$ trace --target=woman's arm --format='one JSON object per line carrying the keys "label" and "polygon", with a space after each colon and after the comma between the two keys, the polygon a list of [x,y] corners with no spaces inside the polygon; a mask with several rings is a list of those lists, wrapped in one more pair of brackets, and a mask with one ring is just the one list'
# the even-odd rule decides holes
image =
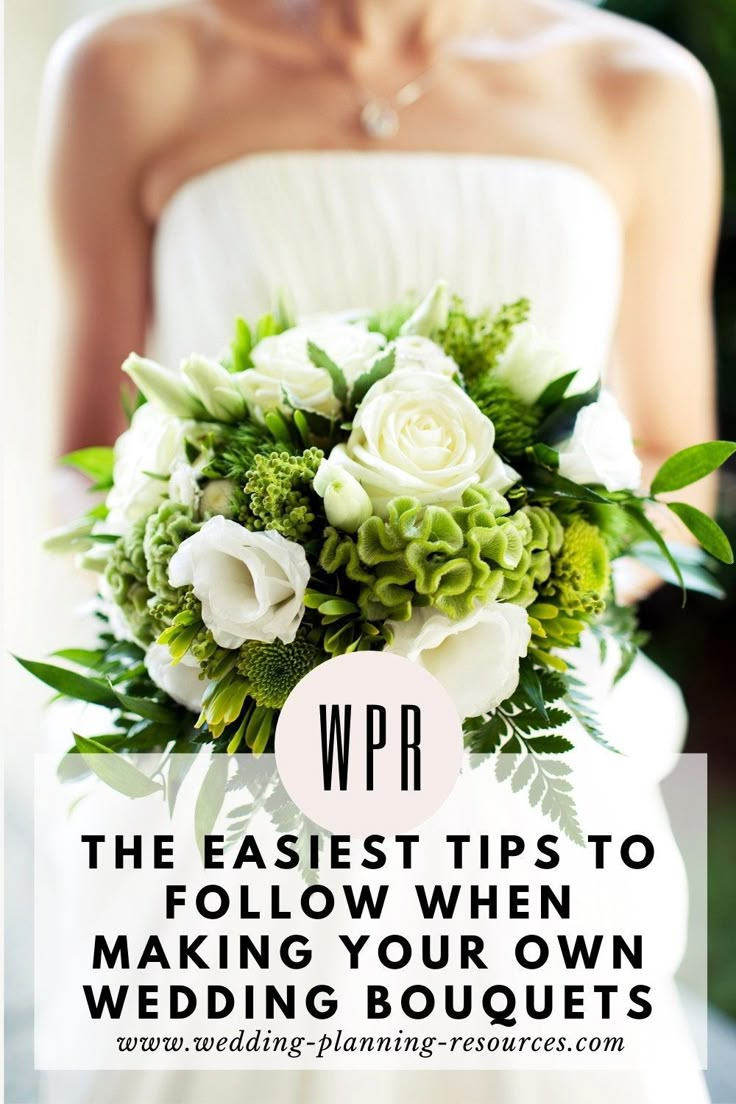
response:
{"label": "woman's arm", "polygon": [[152,227],[142,211],[139,197],[143,170],[160,136],[162,98],[157,92],[162,77],[151,83],[151,46],[122,21],[93,30],[68,32],[56,46],[49,64],[44,94],[43,133],[44,170],[58,275],[60,333],[56,346],[63,379],[63,405],[59,448],[64,451],[88,445],[111,443],[123,427],[120,400],[120,364],[132,350],[143,351],[149,312]]}
{"label": "woman's arm", "polygon": [[[636,77],[635,105],[625,135],[637,178],[626,239],[624,283],[613,382],[634,429],[634,434],[645,463],[645,478],[648,482],[664,459],[681,448],[711,439],[716,435],[715,394],[715,361],[712,310],[712,282],[721,206],[721,161],[717,112],[710,82],[696,62],[676,49],[664,66]],[[706,512],[715,507],[716,483],[712,477],[676,494]],[[682,525],[666,510],[656,520],[673,540],[692,539]],[[654,581],[644,575],[632,589],[647,591]]]}
{"label": "woman's arm", "polygon": [[[688,58],[679,71],[654,74],[642,79],[637,108],[633,114],[631,154],[637,177],[632,215],[627,229],[623,294],[614,373],[615,386],[633,424],[635,436],[652,472],[672,452],[715,436],[715,364],[712,311],[712,279],[721,208],[721,164],[717,112],[710,82],[694,61]],[[714,505],[714,483],[706,481],[690,489],[689,499],[706,510]]]}

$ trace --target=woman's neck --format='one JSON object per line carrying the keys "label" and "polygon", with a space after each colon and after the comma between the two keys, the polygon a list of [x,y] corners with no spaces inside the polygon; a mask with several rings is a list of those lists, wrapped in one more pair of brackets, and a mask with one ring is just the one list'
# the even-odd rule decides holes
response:
{"label": "woman's neck", "polygon": [[419,67],[431,64],[447,43],[478,28],[490,0],[280,0],[284,10],[320,47],[324,54],[346,71],[356,73],[384,67],[388,64],[407,62]]}
{"label": "woman's neck", "polygon": [[446,41],[463,34],[478,24],[484,5],[483,0],[294,0],[304,8],[310,10],[322,39],[335,45],[370,52],[400,48],[432,54]]}

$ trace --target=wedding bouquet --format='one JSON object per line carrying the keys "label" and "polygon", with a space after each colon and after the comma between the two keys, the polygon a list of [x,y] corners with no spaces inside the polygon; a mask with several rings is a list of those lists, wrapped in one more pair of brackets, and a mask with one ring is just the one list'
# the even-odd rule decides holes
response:
{"label": "wedding bouquet", "polygon": [[[84,565],[99,572],[100,647],[57,653],[77,669],[23,660],[28,669],[60,693],[110,710],[105,736],[76,739],[77,761],[133,795],[162,787],[131,764],[114,774],[102,754],[198,750],[204,742],[230,756],[270,750],[280,708],[301,678],[332,657],[360,650],[389,650],[424,666],[444,685],[458,708],[470,752],[498,755],[497,771],[575,839],[578,832],[565,763],[554,757],[570,751],[573,719],[595,740],[604,741],[576,668],[576,651],[584,633],[618,648],[621,675],[633,661],[639,639],[634,609],[617,604],[614,562],[635,555],[673,581],[715,593],[717,584],[697,555],[670,549],[648,514],[653,501],[714,471],[736,448],[725,441],[694,446],[666,461],[645,494],[629,426],[612,396],[599,388],[575,392],[576,371],[530,327],[526,300],[475,316],[439,282],[422,302],[373,314],[323,315],[298,322],[268,315],[253,329],[239,319],[232,347],[218,359],[191,355],[176,372],[134,355],[122,366],[140,392],[128,428],[113,448],[84,449],[65,457],[107,495],[78,525],[50,542],[79,550]],[[729,543],[716,523],[687,503],[667,502],[710,555],[731,563]]]}

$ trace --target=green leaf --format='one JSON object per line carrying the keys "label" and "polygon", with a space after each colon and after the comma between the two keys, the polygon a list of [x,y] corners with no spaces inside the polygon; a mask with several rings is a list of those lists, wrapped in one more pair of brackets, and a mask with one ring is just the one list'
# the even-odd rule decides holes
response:
{"label": "green leaf", "polygon": [[103,743],[96,740],[83,737],[75,733],[74,738],[76,748],[90,768],[104,783],[124,795],[133,799],[145,797],[162,790],[162,786],[154,782],[125,758],[117,754]]}
{"label": "green leaf", "polygon": [[214,827],[224,802],[230,759],[226,754],[213,753],[211,760],[197,798],[195,809],[195,836],[201,854],[203,849],[204,837],[210,833]]}
{"label": "green leaf", "polygon": [[540,754],[553,754],[569,752],[574,746],[571,741],[559,735],[551,734],[528,739],[528,744],[535,753]]}
{"label": "green leaf", "polygon": [[715,441],[688,447],[674,454],[658,470],[651,484],[651,491],[653,495],[677,490],[694,483],[721,467],[736,451],[736,442],[724,441]]}
{"label": "green leaf", "polygon": [[600,504],[611,504],[611,499],[592,489],[575,483],[544,467],[534,467],[529,474],[529,488],[536,498],[553,497]]}
{"label": "green leaf", "polygon": [[569,386],[572,381],[578,373],[577,369],[552,381],[544,390],[537,400],[537,405],[546,410],[556,407],[562,401]]}
{"label": "green leaf", "polygon": [[654,524],[649,519],[641,507],[626,504],[622,507],[636,522],[650,537],[657,546],[673,571],[678,584],[682,590],[684,607],[687,594],[682,573],[679,566],[662,535]]}
{"label": "green leaf", "polygon": [[117,701],[126,711],[148,720],[157,722],[161,724],[175,726],[177,721],[177,713],[171,708],[153,700],[131,696],[124,693],[111,686]]}
{"label": "green leaf", "polygon": [[116,695],[107,684],[61,667],[45,663],[22,659],[16,656],[17,661],[33,676],[65,697],[111,708],[116,708],[118,703]]}
{"label": "green leaf", "polygon": [[360,375],[353,386],[352,395],[352,404],[357,407],[363,400],[369,389],[377,382],[389,375],[395,366],[395,349],[391,349],[386,355],[375,362],[370,370]]}
{"label": "green leaf", "polygon": [[59,649],[52,654],[56,658],[63,659],[89,669],[98,667],[103,662],[104,654],[101,650],[96,650],[76,648]]}
{"label": "green leaf", "polygon": [[178,795],[186,776],[194,762],[196,757],[192,754],[186,753],[177,750],[178,744],[173,750],[168,762],[168,769],[166,777],[166,797],[170,815],[173,814]]}
{"label": "green leaf", "polygon": [[[679,545],[671,541],[669,545],[672,556],[678,563],[688,591],[699,592],[722,600],[726,593],[708,569],[708,564],[712,563],[701,548],[685,544]],[[641,541],[631,546],[627,554],[660,575],[664,581],[675,584],[677,580],[668,561],[653,542]]]}
{"label": "green leaf", "polygon": [[520,668],[519,686],[524,696],[537,711],[546,723],[548,719],[547,706],[545,702],[542,685],[538,674],[529,664],[523,663]]}
{"label": "green leaf", "polygon": [[531,780],[535,770],[535,764],[532,756],[527,755],[513,774],[511,781],[512,792],[516,793],[525,788]]}
{"label": "green leaf", "polygon": [[253,338],[250,328],[247,323],[242,317],[237,317],[235,325],[235,334],[230,348],[231,357],[227,367],[233,372],[243,371],[252,366],[250,354],[253,346]]}
{"label": "green leaf", "polygon": [[341,404],[346,404],[348,397],[348,386],[342,369],[331,360],[327,353],[313,342],[309,341],[307,346],[309,358],[316,367],[325,370],[330,377],[334,395]]}
{"label": "green leaf", "polygon": [[551,447],[540,442],[538,442],[528,450],[533,459],[544,467],[557,472],[559,466],[559,452]]}
{"label": "green leaf", "polygon": [[114,457],[113,448],[106,446],[99,446],[80,449],[69,453],[60,458],[59,463],[74,468],[90,478],[104,490],[112,484]]}
{"label": "green leaf", "polygon": [[573,395],[561,401],[542,422],[537,433],[539,439],[546,444],[554,445],[566,439],[572,434],[578,413],[585,407],[596,401],[600,395],[600,383],[584,393]]}
{"label": "green leaf", "polygon": [[340,617],[358,612],[358,606],[354,603],[342,598],[330,598],[319,605],[318,610],[320,614],[327,616],[335,616]]}
{"label": "green leaf", "polygon": [[717,559],[726,564],[733,564],[734,560],[733,551],[727,536],[716,522],[697,508],[687,503],[672,502],[667,504],[668,508],[679,518],[696,538],[704,549]]}

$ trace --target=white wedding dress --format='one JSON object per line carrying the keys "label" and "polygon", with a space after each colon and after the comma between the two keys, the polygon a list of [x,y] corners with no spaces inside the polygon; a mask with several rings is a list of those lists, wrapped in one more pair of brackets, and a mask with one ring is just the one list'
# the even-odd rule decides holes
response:
{"label": "white wedding dress", "polygon": [[[622,269],[622,226],[614,203],[603,187],[579,168],[549,160],[462,154],[329,151],[263,153],[237,159],[189,180],[176,191],[161,217],[154,243],[154,318],[148,354],[171,366],[193,351],[214,355],[229,340],[236,315],[256,318],[284,295],[300,314],[389,304],[410,292],[422,293],[440,276],[475,309],[528,296],[533,305],[533,322],[581,368],[578,386],[585,388],[606,371],[617,316]],[[450,1098],[462,1104],[701,1104],[707,1096],[686,1029],[675,1015],[671,1053],[691,1056],[670,1076],[604,1072],[380,1073],[111,1073],[85,1076],[70,1095],[71,1075],[49,1075],[44,1101],[151,1104],[224,1104],[245,1100],[260,1104],[404,1104],[440,1104]],[[609,735],[621,748],[634,749],[651,784],[652,815],[662,816],[657,784],[671,767],[684,739],[685,716],[678,688],[642,656],[607,702]],[[674,974],[681,952],[687,904],[675,867],[661,951]]]}

